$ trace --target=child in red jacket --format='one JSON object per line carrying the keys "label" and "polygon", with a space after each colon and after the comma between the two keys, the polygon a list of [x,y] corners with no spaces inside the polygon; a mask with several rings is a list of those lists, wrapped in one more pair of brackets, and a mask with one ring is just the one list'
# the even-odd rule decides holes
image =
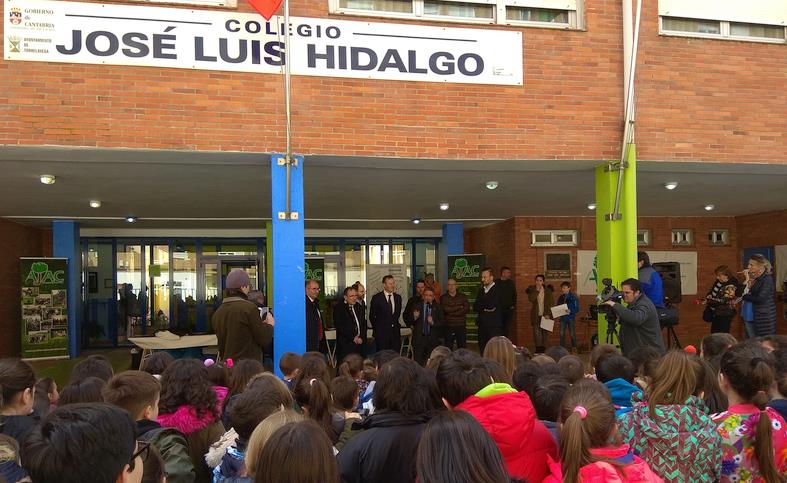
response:
{"label": "child in red jacket", "polygon": [[557,459],[557,447],[547,428],[537,419],[536,412],[527,394],[516,390],[501,380],[493,381],[496,375],[505,377],[505,373],[497,362],[485,359],[461,348],[443,359],[437,369],[437,385],[444,403],[449,409],[464,410],[473,416],[490,435],[499,449],[511,478],[533,482],[539,482],[549,474],[548,458]]}
{"label": "child in red jacket", "polygon": [[653,472],[645,461],[632,454],[627,444],[620,444],[615,417],[615,412],[609,392],[604,385],[596,381],[586,379],[576,383],[565,394],[560,410],[560,453],[561,463],[550,461],[551,475],[545,479],[543,483],[578,483],[582,482],[605,483],[663,483],[662,479]]}

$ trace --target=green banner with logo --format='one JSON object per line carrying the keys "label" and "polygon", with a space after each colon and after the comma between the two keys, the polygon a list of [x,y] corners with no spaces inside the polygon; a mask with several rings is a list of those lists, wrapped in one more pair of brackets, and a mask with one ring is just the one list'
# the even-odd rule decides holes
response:
{"label": "green banner with logo", "polygon": [[448,255],[449,277],[457,281],[457,291],[465,294],[469,300],[471,309],[467,316],[467,335],[468,341],[477,341],[477,328],[476,321],[477,315],[472,307],[475,301],[478,290],[481,284],[480,273],[484,265],[485,258],[483,254],[464,254],[460,255]]}
{"label": "green banner with logo", "polygon": [[37,358],[51,358],[68,357],[68,334],[67,279],[67,258],[21,258],[21,339],[22,358],[28,359]]}

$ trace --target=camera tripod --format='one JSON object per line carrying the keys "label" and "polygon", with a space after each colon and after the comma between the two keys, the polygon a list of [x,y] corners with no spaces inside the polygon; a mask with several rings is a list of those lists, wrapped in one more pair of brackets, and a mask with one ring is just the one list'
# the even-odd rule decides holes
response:
{"label": "camera tripod", "polygon": [[607,320],[606,343],[612,345],[619,346],[619,336],[617,327],[618,325],[616,318],[609,318]]}

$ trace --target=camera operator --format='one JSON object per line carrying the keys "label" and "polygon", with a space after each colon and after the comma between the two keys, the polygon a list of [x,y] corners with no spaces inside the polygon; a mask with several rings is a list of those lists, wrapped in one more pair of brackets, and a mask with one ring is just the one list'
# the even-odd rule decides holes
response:
{"label": "camera operator", "polygon": [[621,283],[621,294],[627,306],[610,300],[603,303],[610,306],[619,318],[620,328],[619,340],[623,354],[629,356],[645,346],[651,346],[664,353],[665,349],[662,337],[657,309],[651,300],[643,293],[640,282],[636,279],[630,278]]}

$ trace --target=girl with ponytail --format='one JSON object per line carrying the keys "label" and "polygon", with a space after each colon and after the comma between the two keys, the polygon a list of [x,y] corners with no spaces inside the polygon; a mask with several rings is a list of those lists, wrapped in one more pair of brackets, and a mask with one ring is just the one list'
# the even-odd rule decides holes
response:
{"label": "girl with ponytail", "polygon": [[591,481],[595,483],[612,482],[647,483],[663,483],[662,479],[652,472],[647,463],[630,452],[628,445],[620,444],[615,417],[615,412],[609,392],[604,385],[594,380],[584,379],[573,385],[565,394],[561,405],[559,418],[560,426],[560,464],[550,460],[551,474],[543,483],[577,483]]}
{"label": "girl with ponytail", "polygon": [[309,379],[297,377],[292,389],[294,400],[300,407],[307,418],[313,420],[319,424],[333,444],[337,442],[340,435],[344,428],[344,419],[343,415],[336,413],[332,410],[333,405],[328,385],[320,378],[313,378]]}
{"label": "girl with ponytail", "polygon": [[719,383],[729,400],[728,410],[713,417],[718,426],[717,430],[723,439],[723,456],[720,483],[732,482],[783,482],[787,473],[787,429],[781,416],[774,410],[766,407],[768,400],[767,393],[774,381],[771,356],[759,344],[741,343],[730,348],[721,358]]}

